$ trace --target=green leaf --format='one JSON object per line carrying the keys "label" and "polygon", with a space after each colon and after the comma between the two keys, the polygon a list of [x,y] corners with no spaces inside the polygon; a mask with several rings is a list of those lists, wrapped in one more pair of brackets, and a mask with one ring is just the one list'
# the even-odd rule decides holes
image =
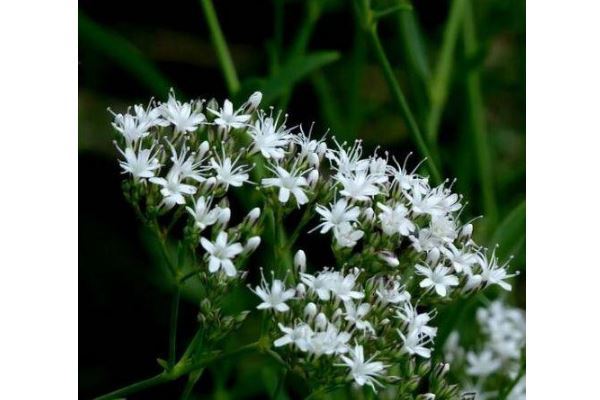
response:
{"label": "green leaf", "polygon": [[491,246],[499,245],[497,252],[498,257],[502,260],[512,255],[517,259],[520,258],[524,249],[526,225],[526,209],[525,200],[523,200],[509,213],[499,225],[494,234],[490,243]]}
{"label": "green leaf", "polygon": [[169,81],[161,72],[141,51],[120,35],[105,28],[93,21],[80,11],[78,20],[79,22],[79,37],[83,45],[92,47],[128,72],[155,95],[161,97],[166,96],[169,90],[172,85]]}
{"label": "green leaf", "polygon": [[339,59],[340,53],[333,51],[318,51],[290,59],[288,62],[281,67],[278,73],[266,79],[256,82],[248,81],[244,84],[253,84],[258,83],[260,88],[263,93],[263,102],[268,105],[275,99],[283,94],[295,84],[300,81],[314,71],[316,71],[327,65],[332,63]]}

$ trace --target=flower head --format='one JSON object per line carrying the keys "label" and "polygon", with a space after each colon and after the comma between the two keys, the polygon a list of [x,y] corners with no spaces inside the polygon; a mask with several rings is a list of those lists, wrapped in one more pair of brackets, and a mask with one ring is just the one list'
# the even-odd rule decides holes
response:
{"label": "flower head", "polygon": [[237,271],[232,261],[235,257],[243,251],[242,245],[238,242],[228,242],[228,234],[225,232],[220,232],[216,238],[215,242],[211,242],[203,237],[200,238],[200,242],[202,246],[207,252],[209,256],[209,264],[208,266],[209,272],[214,273],[222,269],[228,277],[236,277]]}

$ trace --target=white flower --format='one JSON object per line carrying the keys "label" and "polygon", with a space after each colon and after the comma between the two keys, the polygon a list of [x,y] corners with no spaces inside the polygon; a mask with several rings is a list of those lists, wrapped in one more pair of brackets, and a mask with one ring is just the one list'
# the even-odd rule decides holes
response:
{"label": "white flower", "polygon": [[315,332],[308,342],[308,352],[318,356],[325,354],[329,355],[334,354],[342,354],[348,351],[347,343],[351,337],[350,333],[338,330],[336,326],[326,321],[324,321],[327,330]]}
{"label": "white flower", "polygon": [[396,317],[403,321],[407,331],[414,332],[419,336],[425,336],[433,338],[437,335],[437,328],[427,325],[431,319],[431,315],[428,313],[419,313],[414,306],[407,301],[403,305],[403,307],[396,310]]}
{"label": "white flower", "polygon": [[406,301],[410,300],[411,297],[409,292],[405,290],[403,286],[396,280],[390,281],[386,284],[383,278],[379,282],[379,286],[377,290],[376,289],[376,294],[380,300],[384,305],[389,304],[395,304],[402,303]]}
{"label": "white flower", "polygon": [[167,178],[157,177],[150,178],[150,182],[163,187],[159,190],[163,197],[163,204],[169,209],[173,207],[177,204],[185,204],[185,200],[184,195],[194,195],[198,189],[191,185],[182,183],[178,171],[170,170],[166,177]]}
{"label": "white flower", "polygon": [[437,294],[442,297],[446,296],[449,287],[453,286],[457,286],[459,282],[457,277],[450,274],[450,268],[439,265],[432,269],[431,267],[420,265],[415,266],[419,274],[426,277],[420,282],[419,286],[426,289],[434,288]]}
{"label": "white flower", "polygon": [[332,162],[333,169],[337,171],[339,175],[349,175],[359,171],[363,172],[368,170],[369,166],[369,159],[361,159],[362,151],[362,144],[360,140],[355,141],[352,147],[343,147],[347,144],[345,142],[341,145],[333,138],[339,150],[327,149],[326,157]]}
{"label": "white flower", "polygon": [[217,237],[214,243],[211,242],[203,237],[200,238],[201,245],[206,250],[209,255],[209,272],[214,273],[221,269],[223,269],[227,276],[234,277],[237,273],[235,266],[231,260],[243,251],[243,248],[241,244],[237,242],[233,243],[228,243],[228,236],[226,232],[220,232]]}
{"label": "white flower", "polygon": [[308,351],[310,340],[313,332],[309,325],[302,323],[298,325],[293,328],[286,327],[279,323],[278,325],[280,329],[285,335],[281,337],[274,341],[274,346],[279,347],[284,346],[288,344],[293,344],[297,347],[302,351]]}
{"label": "white flower", "polygon": [[285,153],[284,149],[289,143],[291,136],[283,124],[277,128],[277,120],[274,120],[271,116],[267,117],[261,111],[254,125],[247,131],[254,141],[251,153],[259,152],[266,158],[280,159],[284,157]]}
{"label": "white flower", "polygon": [[306,273],[300,273],[301,280],[306,286],[310,288],[313,293],[316,293],[319,298],[320,299],[325,301],[330,299],[330,281],[334,278],[334,274],[330,272],[321,272],[316,276]]}
{"label": "white flower", "polygon": [[238,129],[244,127],[251,117],[252,116],[243,114],[239,115],[240,109],[234,112],[232,103],[227,98],[224,102],[223,107],[218,111],[209,108],[208,110],[217,117],[214,121],[215,124],[226,131],[228,131],[231,129]]}
{"label": "white flower", "polygon": [[135,178],[151,178],[155,176],[155,171],[161,167],[160,163],[152,153],[152,149],[140,149],[137,154],[132,148],[126,147],[124,153],[118,146],[117,148],[126,159],[118,162],[125,173],[130,173]]}
{"label": "white flower", "polygon": [[450,261],[455,271],[459,273],[464,272],[469,275],[471,274],[471,267],[477,262],[477,258],[475,254],[469,252],[464,249],[458,249],[454,244],[450,243],[447,248],[442,248],[441,250],[449,261]]}
{"label": "white flower", "polygon": [[498,265],[494,254],[493,253],[489,260],[484,256],[478,253],[477,259],[478,263],[481,268],[481,274],[482,281],[489,285],[496,284],[505,290],[509,291],[513,288],[510,284],[504,281],[506,279],[511,278],[515,275],[509,275],[504,267]]}
{"label": "white flower", "polygon": [[262,185],[265,187],[279,187],[279,191],[278,198],[281,203],[286,204],[290,198],[290,194],[293,194],[296,200],[297,205],[299,206],[308,202],[308,198],[304,191],[304,187],[308,186],[307,180],[297,168],[295,163],[290,172],[277,165],[272,168],[268,168],[277,176],[272,178],[266,178],[262,179]]}
{"label": "white flower", "polygon": [[333,294],[338,298],[343,301],[349,301],[352,299],[360,299],[364,298],[365,294],[359,291],[355,291],[354,288],[356,284],[356,280],[357,276],[352,273],[347,274],[349,275],[344,276],[340,273],[336,273],[338,274],[333,275],[328,282],[329,288]]}
{"label": "white flower", "polygon": [[366,171],[359,171],[355,173],[345,175],[337,174],[335,178],[344,187],[340,192],[342,195],[357,201],[367,201],[372,197],[379,194],[380,190],[377,185],[379,182],[379,177],[370,174]]}
{"label": "white flower", "polygon": [[176,99],[174,93],[170,92],[167,103],[163,103],[160,109],[163,117],[173,125],[175,133],[193,132],[197,130],[198,126],[206,119],[203,113],[199,111],[194,103],[182,103]]}
{"label": "white flower", "polygon": [[481,353],[477,354],[473,352],[468,352],[466,356],[467,361],[468,365],[467,366],[466,371],[469,375],[474,376],[482,377],[487,376],[493,373],[501,367],[501,360],[495,357],[492,351],[488,349],[484,349]]}
{"label": "white flower", "polygon": [[186,207],[187,211],[191,214],[194,219],[196,226],[202,231],[207,227],[212,225],[216,223],[220,213],[220,208],[216,207],[211,210],[211,199],[207,200],[204,196],[200,196],[194,203],[194,208]]}
{"label": "white flower", "polygon": [[347,222],[345,222],[334,228],[334,236],[338,245],[342,247],[351,248],[355,246],[360,239],[364,236],[364,232],[355,228],[353,225]]}
{"label": "white flower", "polygon": [[387,366],[379,361],[373,361],[374,356],[365,361],[363,350],[363,346],[356,344],[354,348],[349,351],[350,357],[340,356],[345,365],[340,365],[350,367],[350,372],[349,374],[359,386],[368,385],[374,390],[376,391],[375,385],[384,386],[375,379],[382,377],[384,371]]}
{"label": "white flower", "polygon": [[149,135],[149,127],[147,124],[143,123],[137,118],[129,114],[121,115],[123,114],[116,114],[112,125],[125,139],[127,144],[130,145],[135,143],[139,140]]}
{"label": "white flower", "polygon": [[141,105],[134,105],[134,110],[139,123],[149,128],[156,126],[160,126],[165,127],[169,125],[169,122],[165,120],[161,117],[161,111],[160,107],[152,107],[152,100],[146,109]]}
{"label": "white flower", "polygon": [[187,157],[188,149],[183,146],[179,154],[173,145],[169,141],[168,143],[171,149],[172,155],[170,159],[173,163],[172,170],[178,174],[182,180],[188,178],[190,178],[198,182],[203,182],[207,179],[200,175],[200,171],[207,168],[202,168],[203,158],[198,159],[196,153],[192,152],[189,157]]}
{"label": "white flower", "polygon": [[295,296],[295,289],[286,289],[282,281],[277,279],[274,279],[269,290],[266,280],[263,275],[262,280],[262,285],[256,287],[253,291],[263,302],[257,306],[257,309],[272,309],[279,312],[285,312],[289,311],[289,306],[284,303]]}
{"label": "white flower", "polygon": [[383,211],[379,215],[379,219],[381,223],[381,228],[386,235],[392,235],[397,233],[403,236],[408,236],[410,232],[414,231],[415,227],[414,223],[407,217],[408,213],[408,209],[401,204],[397,204],[393,208],[378,202],[377,206]]}
{"label": "white flower", "polygon": [[375,332],[370,322],[366,321],[364,318],[368,313],[370,309],[370,303],[361,303],[358,307],[351,301],[344,301],[345,313],[345,320],[355,325],[357,329],[362,330],[367,330],[373,333]]}
{"label": "white flower", "polygon": [[316,205],[316,212],[321,215],[321,223],[313,229],[321,228],[320,233],[327,233],[330,229],[339,227],[342,224],[357,221],[360,214],[360,208],[356,206],[349,206],[347,199],[341,199],[336,202],[329,204],[330,208],[327,208],[321,205]]}
{"label": "white flower", "polygon": [[398,333],[403,341],[403,348],[408,354],[412,355],[416,354],[424,358],[430,358],[431,354],[431,350],[425,346],[431,342],[431,338],[427,336],[419,334],[418,330],[414,330],[410,330],[406,336],[398,329]]}
{"label": "white flower", "polygon": [[237,165],[241,155],[239,155],[233,162],[230,157],[226,157],[223,153],[222,157],[216,156],[210,160],[212,168],[216,173],[216,179],[218,183],[224,185],[227,190],[229,186],[240,187],[246,182],[248,182],[249,176],[248,172],[252,168],[245,165]]}

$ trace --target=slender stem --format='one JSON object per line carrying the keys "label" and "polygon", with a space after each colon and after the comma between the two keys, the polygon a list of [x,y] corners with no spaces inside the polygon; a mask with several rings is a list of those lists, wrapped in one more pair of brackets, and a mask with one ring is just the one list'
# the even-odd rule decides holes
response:
{"label": "slender stem", "polygon": [[423,157],[426,157],[429,170],[434,182],[439,183],[441,180],[439,172],[432,154],[423,137],[411,110],[399,84],[396,78],[387,56],[378,36],[376,23],[372,22],[367,28],[368,36],[370,40],[376,56],[389,87],[391,94],[403,117],[407,125],[408,130]]}
{"label": "slender stem", "polygon": [[188,375],[188,379],[185,386],[181,396],[180,399],[183,400],[187,400],[192,392],[196,383],[202,375],[204,371],[204,368],[202,368],[198,370],[193,372]]}
{"label": "slender stem", "polygon": [[436,142],[438,137],[440,121],[447,98],[450,79],[453,67],[454,54],[464,13],[465,4],[467,0],[453,0],[451,6],[447,23],[444,32],[442,45],[438,62],[431,82],[430,93],[430,111],[427,118],[426,125],[426,133],[431,144]]}
{"label": "slender stem", "polygon": [[211,37],[225,80],[230,95],[234,95],[240,90],[240,84],[230,52],[220,26],[214,7],[212,0],[200,0]]}
{"label": "slender stem", "polygon": [[169,354],[168,363],[170,369],[174,366],[176,358],[176,346],[177,330],[178,316],[180,300],[180,288],[176,287],[171,306],[171,313],[169,335]]}
{"label": "slender stem", "polygon": [[283,389],[288,370],[284,369],[282,374],[279,379],[276,387],[273,393],[272,398],[273,400],[277,400],[281,393],[282,389]]}
{"label": "slender stem", "polygon": [[[478,164],[482,201],[487,221],[487,226],[492,228],[495,224],[497,219],[497,206],[494,191],[494,183],[490,150],[488,142],[488,136],[485,118],[485,112],[482,95],[479,71],[475,68],[471,68],[467,73],[466,79],[467,99],[469,106],[469,121],[470,129],[475,147],[475,153]],[[465,5],[464,26],[464,41],[466,58],[474,58],[478,51],[478,44],[475,29],[472,4],[469,0]]]}
{"label": "slender stem", "polygon": [[143,380],[122,388],[101,396],[94,399],[97,400],[106,400],[113,399],[122,398],[129,395],[172,380],[168,376],[162,373],[153,377]]}

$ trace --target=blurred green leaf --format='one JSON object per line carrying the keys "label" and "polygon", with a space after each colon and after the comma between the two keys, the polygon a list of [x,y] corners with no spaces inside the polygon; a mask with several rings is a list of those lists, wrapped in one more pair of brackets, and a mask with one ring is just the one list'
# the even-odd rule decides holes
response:
{"label": "blurred green leaf", "polygon": [[162,97],[167,95],[169,90],[172,85],[169,81],[151,61],[133,45],[120,35],[105,28],[93,21],[80,11],[78,20],[79,24],[79,37],[83,45],[91,46],[124,69],[137,79],[151,91],[154,95]]}
{"label": "blurred green leaf", "polygon": [[295,84],[311,73],[321,68],[338,60],[340,56],[338,52],[334,51],[319,51],[290,59],[286,64],[282,66],[278,73],[269,78],[256,81],[249,80],[244,83],[246,85],[253,85],[258,84],[263,94],[263,103],[270,104],[275,99],[285,93]]}
{"label": "blurred green leaf", "polygon": [[524,199],[509,213],[499,225],[494,234],[490,243],[491,246],[499,245],[497,254],[500,259],[505,259],[512,255],[517,259],[521,257],[521,253],[524,249],[526,220],[526,205]]}

